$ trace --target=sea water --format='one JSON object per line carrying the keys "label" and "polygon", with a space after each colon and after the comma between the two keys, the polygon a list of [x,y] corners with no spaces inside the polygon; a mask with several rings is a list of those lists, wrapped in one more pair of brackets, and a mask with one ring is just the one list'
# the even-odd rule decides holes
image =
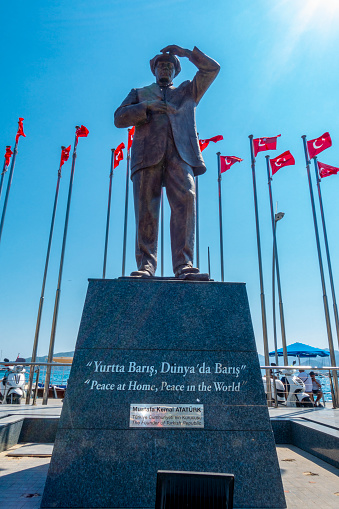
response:
{"label": "sea water", "polygon": [[[55,385],[67,385],[70,373],[71,366],[58,366],[56,367],[52,366],[51,373],[50,384]],[[46,366],[41,366],[39,376],[38,382],[44,384],[46,375]],[[28,382],[29,374],[29,367],[27,367],[25,375],[26,379],[26,383]],[[33,382],[34,384],[36,381],[36,377],[37,373],[34,373]]]}

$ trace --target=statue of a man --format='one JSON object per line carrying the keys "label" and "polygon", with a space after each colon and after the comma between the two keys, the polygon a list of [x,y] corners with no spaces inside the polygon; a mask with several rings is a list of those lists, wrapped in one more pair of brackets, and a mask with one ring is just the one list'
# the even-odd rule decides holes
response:
{"label": "statue of a man", "polygon": [[[195,187],[194,176],[203,174],[206,170],[199,146],[195,120],[195,109],[200,100],[218,74],[220,67],[218,63],[204,54],[196,46],[192,51],[175,45],[171,45],[162,49],[160,54],[154,57],[150,62],[151,70],[156,78],[156,83],[137,89],[132,89],[114,115],[115,126],[121,128],[135,126],[131,158],[131,177],[133,185],[136,226],[136,258],[138,270],[133,272],[130,276],[143,277],[150,277],[154,275],[157,267],[157,254],[160,200],[162,186],[166,187],[166,192],[171,210],[170,227],[173,269],[175,276],[181,279],[199,279],[199,270],[193,267],[194,239],[195,235]],[[184,82],[176,89],[173,85],[173,80],[181,71],[180,62],[177,57],[186,57],[199,69],[192,81],[188,80]]]}

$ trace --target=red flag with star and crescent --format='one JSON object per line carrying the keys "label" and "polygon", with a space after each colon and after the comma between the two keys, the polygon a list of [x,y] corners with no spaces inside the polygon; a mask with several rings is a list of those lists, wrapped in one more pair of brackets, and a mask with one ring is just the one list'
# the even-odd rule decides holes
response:
{"label": "red flag with star and crescent", "polygon": [[18,141],[20,136],[26,137],[25,132],[24,134],[23,123],[24,118],[19,117],[18,126],[18,130],[16,136],[16,140],[15,138],[16,144]]}
{"label": "red flag with star and crescent", "polygon": [[215,143],[224,139],[222,135],[218,135],[209,139],[199,140],[199,145],[201,153],[207,146],[208,146],[210,142],[214,142]]}
{"label": "red flag with star and crescent", "polygon": [[254,157],[256,157],[258,153],[258,152],[263,151],[272,150],[276,150],[277,146],[277,138],[281,136],[280,134],[274,137],[267,137],[255,139],[253,139]]}
{"label": "red flag with star and crescent", "polygon": [[132,145],[135,131],[135,126],[134,126],[129,130],[128,137],[128,145],[127,150],[129,151]]}
{"label": "red flag with star and crescent", "polygon": [[332,146],[332,141],[329,133],[327,132],[320,137],[309,141],[307,141],[307,146],[310,159],[311,159],[324,150]]}
{"label": "red flag with star and crescent", "polygon": [[70,154],[71,148],[71,144],[70,146],[66,148],[67,147],[62,148],[60,164],[60,168],[62,167],[64,163],[68,160]]}
{"label": "red flag with star and crescent", "polygon": [[282,167],[295,164],[295,160],[293,156],[290,152],[291,151],[287,151],[273,159],[270,159],[270,163],[272,171],[272,175],[273,175]]}
{"label": "red flag with star and crescent", "polygon": [[318,167],[321,179],[328,176],[337,174],[339,172],[339,168],[323,163],[322,163],[318,161]]}
{"label": "red flag with star and crescent", "polygon": [[226,172],[234,163],[243,161],[244,160],[240,158],[235,156],[221,156],[220,154],[220,169],[221,173]]}
{"label": "red flag with star and crescent", "polygon": [[121,143],[116,149],[114,155],[114,168],[116,168],[123,159],[123,150],[125,147],[124,143]]}
{"label": "red flag with star and crescent", "polygon": [[76,139],[78,140],[79,137],[87,137],[89,133],[89,130],[83,125],[80,126],[80,127],[76,129]]}
{"label": "red flag with star and crescent", "polygon": [[11,146],[6,146],[5,159],[5,164],[7,167],[9,166],[11,157],[13,153],[11,150]]}

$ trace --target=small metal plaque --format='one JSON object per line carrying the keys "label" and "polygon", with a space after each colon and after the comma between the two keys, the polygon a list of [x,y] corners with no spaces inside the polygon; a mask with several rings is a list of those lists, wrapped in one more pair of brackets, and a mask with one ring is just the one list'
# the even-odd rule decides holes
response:
{"label": "small metal plaque", "polygon": [[204,428],[204,406],[201,404],[184,405],[172,404],[167,405],[145,404],[130,404],[130,427],[137,428]]}

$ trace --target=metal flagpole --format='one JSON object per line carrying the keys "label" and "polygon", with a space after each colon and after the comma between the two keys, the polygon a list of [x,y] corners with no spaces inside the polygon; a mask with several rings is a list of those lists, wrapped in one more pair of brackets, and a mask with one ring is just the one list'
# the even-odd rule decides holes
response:
{"label": "metal flagpole", "polygon": [[[279,365],[277,350],[278,349],[277,344],[276,318],[275,305],[275,257],[274,242],[273,245],[272,268],[272,299],[273,321],[273,327],[274,339],[275,355],[275,359],[276,365]],[[277,222],[283,218],[285,214],[281,212],[277,213],[277,204],[276,202],[275,224],[275,228],[277,228]]]}
{"label": "metal flagpole", "polygon": [[[124,224],[123,243],[123,249],[122,270],[122,276],[125,276],[126,253],[127,231],[128,208],[129,188],[129,184],[130,162],[130,149],[128,149],[127,152],[127,161],[126,180],[126,184],[125,207]],[[128,138],[131,129],[130,127],[128,130]]]}
{"label": "metal flagpole", "polygon": [[315,156],[314,161],[314,165],[317,184],[320,208],[324,237],[326,253],[329,275],[332,296],[334,313],[336,329],[338,344],[339,346],[339,321],[337,304],[336,299],[334,283],[333,278],[330,254],[328,243],[324,212],[322,198],[321,189],[320,184],[321,180],[319,177],[319,173],[317,159]]}
{"label": "metal flagpole", "polygon": [[277,350],[278,349],[277,344],[277,332],[276,321],[275,300],[275,253],[274,244],[273,242],[273,246],[272,267],[272,301],[273,323],[273,333],[274,339],[275,357],[275,361],[276,365],[279,365]]}
{"label": "metal flagpole", "polygon": [[[323,295],[323,301],[327,332],[330,354],[331,365],[335,366],[336,364],[330,319],[324,274],[322,258],[319,237],[316,214],[313,192],[310,171],[310,165],[307,148],[306,135],[302,136],[303,141],[305,156],[307,173],[309,186],[312,209],[316,241],[319,265],[321,280]],[[336,400],[332,405],[336,408],[339,402],[339,390],[337,373],[334,369],[333,376]]]}
{"label": "metal flagpole", "polygon": [[[74,176],[75,163],[77,155],[76,149],[77,151],[78,138],[76,133],[75,138],[74,147],[72,159],[72,163],[69,187],[64,230],[60,262],[59,270],[58,283],[56,293],[51,333],[48,357],[47,362],[51,363],[53,359],[54,348],[59,307],[61,288],[62,277],[64,258],[68,226],[70,208],[72,191]],[[43,405],[47,405],[49,387],[51,372],[51,367],[49,364],[46,368],[46,374],[43,395]],[[80,127],[76,126],[76,131]]]}
{"label": "metal flagpole", "polygon": [[[8,168],[6,164],[6,159],[5,159],[3,167],[3,170],[1,174],[0,185],[0,199],[1,197],[2,191],[4,178],[5,174],[6,173]],[[6,149],[8,148],[6,145]]]}
{"label": "metal flagpole", "polygon": [[163,187],[161,187],[161,200],[160,204],[161,212],[161,229],[160,233],[161,249],[161,277],[163,277],[164,273],[164,206],[163,191]]}
{"label": "metal flagpole", "polygon": [[199,191],[198,176],[196,176],[195,179],[195,185],[196,205],[196,265],[199,270],[200,267],[200,246],[199,225]]}
{"label": "metal flagpole", "polygon": [[109,229],[110,219],[111,198],[112,182],[113,175],[114,169],[114,161],[115,149],[111,149],[111,165],[109,179],[109,188],[108,203],[107,218],[106,225],[105,244],[104,251],[103,272],[103,279],[105,279],[106,273],[107,252],[108,246]]}
{"label": "metal flagpole", "polygon": [[0,225],[0,243],[1,241],[2,233],[3,229],[6,212],[9,195],[10,190],[12,181],[15,164],[16,157],[18,150],[18,141],[16,141],[15,146],[13,152],[13,156],[11,164],[10,172],[8,181],[7,186],[4,204],[2,214]]}
{"label": "metal flagpole", "polygon": [[[250,142],[251,162],[253,186],[254,204],[255,211],[256,229],[257,242],[258,260],[259,271],[260,289],[261,309],[262,319],[263,337],[264,353],[266,366],[270,365],[269,364],[269,353],[268,342],[267,325],[265,301],[264,288],[262,264],[261,249],[260,236],[259,221],[257,197],[256,183],[255,166],[255,159],[253,149],[253,135],[249,135]],[[268,368],[266,371],[266,386],[268,405],[271,406],[271,384],[267,382],[270,378],[270,371]]]}
{"label": "metal flagpole", "polygon": [[221,269],[221,281],[224,282],[224,264],[223,243],[223,238],[222,217],[222,210],[221,189],[221,174],[220,157],[221,153],[217,151],[218,169],[218,185],[219,207],[219,216],[220,238],[220,247]]}
{"label": "metal flagpole", "polygon": [[208,269],[209,279],[211,275],[210,259],[210,250],[208,245]]}
{"label": "metal flagpole", "polygon": [[270,170],[269,165],[270,156],[268,155],[266,156],[267,170],[267,174],[269,191],[270,205],[272,226],[273,238],[273,246],[275,258],[275,263],[277,279],[277,283],[279,302],[280,321],[281,327],[281,332],[283,353],[284,365],[287,366],[288,364],[286,337],[284,315],[282,297],[278,256],[276,237],[276,225],[273,206],[273,201],[271,184],[272,178],[270,174]]}
{"label": "metal flagpole", "polygon": [[[45,288],[50,254],[52,240],[54,228],[55,218],[58,199],[59,190],[61,175],[61,170],[62,166],[60,162],[58,173],[58,175],[55,196],[53,209],[50,230],[47,251],[43,279],[38,311],[35,333],[32,353],[32,357],[31,361],[36,363],[36,358],[37,352],[41,321],[44,299]],[[31,366],[29,376],[27,393],[26,398],[26,404],[29,404],[32,388],[34,373],[34,366]],[[62,146],[61,148],[62,150],[66,147]]]}

